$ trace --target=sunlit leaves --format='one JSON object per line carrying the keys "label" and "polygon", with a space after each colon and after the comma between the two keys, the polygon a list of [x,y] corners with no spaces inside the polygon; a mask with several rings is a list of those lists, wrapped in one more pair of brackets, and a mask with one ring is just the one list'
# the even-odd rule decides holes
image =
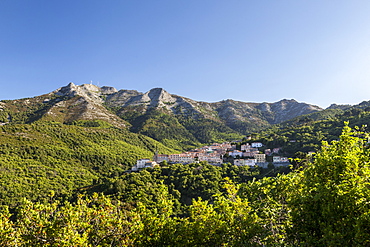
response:
{"label": "sunlit leaves", "polygon": [[299,243],[305,243],[313,246],[336,246],[342,244],[349,246],[362,246],[368,244],[369,234],[365,234],[365,228],[361,229],[359,225],[363,226],[365,221],[370,224],[368,214],[370,210],[369,182],[370,174],[367,138],[367,134],[357,131],[353,131],[347,126],[345,126],[339,141],[335,141],[330,144],[324,142],[321,152],[318,153],[314,162],[301,172],[301,178],[289,201],[292,212],[292,236]]}

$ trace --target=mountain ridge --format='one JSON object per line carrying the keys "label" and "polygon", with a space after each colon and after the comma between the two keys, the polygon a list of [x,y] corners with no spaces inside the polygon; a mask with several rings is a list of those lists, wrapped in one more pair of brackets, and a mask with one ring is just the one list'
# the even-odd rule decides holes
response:
{"label": "mountain ridge", "polygon": [[[271,124],[279,123],[286,120],[286,118],[291,118],[296,116],[310,113],[316,111],[324,110],[317,106],[305,103],[300,103],[295,100],[283,99],[277,102],[271,103],[264,102],[260,103],[236,101],[231,99],[223,100],[218,102],[210,103],[203,101],[197,101],[181,96],[169,93],[162,88],[154,88],[145,93],[142,93],[131,90],[121,90],[107,98],[107,105],[114,107],[139,106],[142,106],[142,110],[155,107],[162,107],[175,113],[191,112],[194,113],[203,113],[204,116],[212,119],[214,116],[214,111],[218,112],[219,116],[225,119],[229,117],[230,113],[237,110],[236,108],[244,108],[242,115],[239,114],[233,115],[233,118],[239,119],[244,117],[248,117],[248,111],[252,113],[254,111],[259,110],[275,116],[281,113],[289,112],[289,116],[266,119]],[[136,93],[130,97],[128,93],[133,94],[134,91]],[[124,100],[119,96],[125,96]],[[184,108],[181,110],[176,108]],[[229,111],[225,110],[229,107]]]}
{"label": "mountain ridge", "polygon": [[[23,99],[2,101],[0,112],[1,121],[4,125],[8,122],[29,123],[45,120],[71,124],[76,121],[103,120],[119,128],[127,128],[134,132],[144,134],[177,149],[184,149],[199,143],[223,141],[229,139],[240,138],[248,134],[302,115],[322,111],[323,109],[317,106],[286,99],[271,103],[266,102],[258,103],[237,101],[229,99],[211,103],[202,101],[197,101],[181,96],[168,93],[164,88],[154,88],[144,93],[133,90],[118,90],[113,87],[105,86],[100,87],[92,84],[75,85],[73,82],[69,84],[44,95]],[[181,146],[172,146],[177,142]]]}

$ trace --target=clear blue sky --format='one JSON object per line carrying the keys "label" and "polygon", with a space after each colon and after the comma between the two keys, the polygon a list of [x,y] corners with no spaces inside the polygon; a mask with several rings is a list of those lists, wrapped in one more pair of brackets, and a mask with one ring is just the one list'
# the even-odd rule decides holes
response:
{"label": "clear blue sky", "polygon": [[171,93],[202,101],[214,102],[229,98],[247,102],[274,102],[286,98],[327,107],[332,103],[345,104],[357,104],[364,100],[370,100],[370,1],[342,0],[270,0],[261,1],[249,0],[158,0],[102,1],[0,0],[0,99],[12,99],[30,97],[50,92],[71,82],[78,84],[88,83],[92,80],[94,84],[113,86],[119,89],[134,89],[144,93],[154,87],[161,87]]}

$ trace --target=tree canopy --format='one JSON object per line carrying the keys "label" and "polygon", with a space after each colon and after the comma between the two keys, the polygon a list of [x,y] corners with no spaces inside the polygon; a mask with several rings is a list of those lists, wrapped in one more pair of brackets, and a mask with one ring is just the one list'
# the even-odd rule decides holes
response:
{"label": "tree canopy", "polygon": [[85,189],[85,195],[76,195],[70,198],[59,198],[52,192],[42,201],[23,199],[16,205],[2,207],[0,215],[0,245],[5,246],[203,246],[364,246],[369,245],[370,233],[370,196],[369,139],[368,134],[358,129],[352,129],[346,124],[338,141],[324,142],[320,151],[293,172],[276,176],[256,179],[257,171],[229,165],[214,167],[204,163],[196,163],[188,165],[175,165],[153,169],[149,168],[136,173],[122,174],[102,180],[94,186]]}

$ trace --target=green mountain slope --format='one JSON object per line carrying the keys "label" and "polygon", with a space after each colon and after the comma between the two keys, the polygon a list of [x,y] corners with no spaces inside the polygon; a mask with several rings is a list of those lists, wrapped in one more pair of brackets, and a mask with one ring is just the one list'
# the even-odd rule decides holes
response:
{"label": "green mountain slope", "polygon": [[185,115],[174,115],[164,109],[151,109],[146,112],[139,115],[136,110],[130,112],[116,113],[132,125],[131,130],[134,132],[143,134],[153,138],[172,148],[179,150],[187,150],[201,145],[201,143],[208,143],[228,141],[242,138],[244,136],[220,122],[214,120],[201,117],[195,118]]}
{"label": "green mountain slope", "polygon": [[[31,124],[8,124],[0,127],[0,196],[2,204],[13,205],[20,198],[27,197],[33,200],[39,200],[45,197],[51,190],[61,194],[69,194],[74,190],[96,183],[99,179],[119,175],[129,168],[140,158],[150,158],[156,150],[162,153],[173,153],[174,151],[146,136],[132,133],[126,130],[116,128],[103,121],[80,121],[71,126],[55,122],[38,122]],[[95,127],[80,127],[82,126],[97,126]]]}
{"label": "green mountain slope", "polygon": [[297,151],[306,152],[315,151],[319,149],[322,141],[329,141],[338,140],[345,122],[349,122],[349,126],[353,127],[357,126],[367,131],[367,126],[370,126],[370,102],[361,102],[363,103],[343,109],[330,109],[298,117],[278,125],[274,126],[255,135],[255,141],[259,141],[265,144],[266,148],[281,147],[284,155],[293,156]]}
{"label": "green mountain slope", "polygon": [[138,133],[142,133],[173,147],[179,149],[184,149],[204,143],[220,142],[240,139],[248,133],[259,131],[272,125],[294,117],[313,112],[321,111],[322,109],[318,107],[303,103],[299,103],[294,100],[284,100],[274,103],[249,103],[231,100],[226,100],[214,103],[199,102],[183,97],[170,94],[163,89],[159,88],[155,88],[144,94],[131,90],[121,90],[111,95],[107,96],[105,104],[119,116],[132,125],[131,130]]}

